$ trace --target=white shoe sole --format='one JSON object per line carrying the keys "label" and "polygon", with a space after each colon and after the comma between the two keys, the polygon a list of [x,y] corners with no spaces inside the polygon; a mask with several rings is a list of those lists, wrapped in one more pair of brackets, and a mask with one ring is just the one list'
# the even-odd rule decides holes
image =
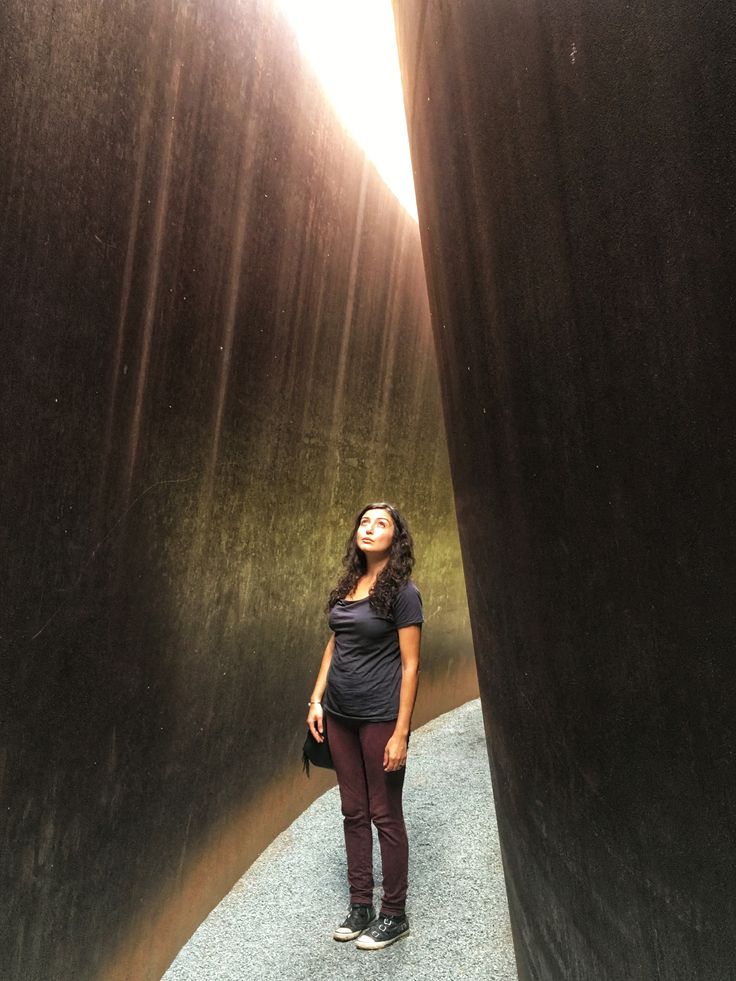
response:
{"label": "white shoe sole", "polygon": [[365,950],[377,950],[382,949],[408,936],[411,931],[408,929],[397,936],[385,941],[376,941],[371,938],[358,939],[356,943],[357,948]]}
{"label": "white shoe sole", "polygon": [[355,931],[350,932],[345,929],[338,928],[333,934],[333,939],[340,942],[345,942],[354,940],[359,937],[361,933],[368,929],[375,922],[376,916],[368,922],[366,926]]}

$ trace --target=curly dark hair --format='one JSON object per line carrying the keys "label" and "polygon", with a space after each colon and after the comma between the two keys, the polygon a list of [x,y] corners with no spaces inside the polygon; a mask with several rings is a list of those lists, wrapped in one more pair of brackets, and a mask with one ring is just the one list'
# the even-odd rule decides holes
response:
{"label": "curly dark hair", "polygon": [[369,604],[374,611],[382,616],[389,616],[396,593],[410,578],[414,562],[412,538],[406,521],[396,507],[386,502],[373,502],[363,507],[356,517],[352,531],[346,545],[346,551],[343,560],[344,572],[334,589],[330,593],[327,606],[328,611],[341,599],[350,594],[355,588],[360,578],[367,570],[366,556],[356,544],[356,534],[363,516],[368,511],[374,509],[385,509],[391,516],[394,523],[394,533],[387,564],[377,578],[369,594]]}

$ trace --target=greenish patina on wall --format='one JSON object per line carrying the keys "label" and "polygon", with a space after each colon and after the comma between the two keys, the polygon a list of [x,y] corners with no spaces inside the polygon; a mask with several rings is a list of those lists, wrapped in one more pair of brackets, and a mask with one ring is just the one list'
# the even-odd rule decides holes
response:
{"label": "greenish patina on wall", "polygon": [[338,125],[282,21],[263,2],[35,3],[8,0],[3,9],[0,103],[6,128],[0,160],[3,390],[5,574],[3,609],[4,874],[11,883],[0,947],[1,976],[16,979],[157,978],[188,934],[259,851],[325,783],[305,780],[298,768],[306,701],[327,635],[323,609],[355,511],[368,499],[388,497],[405,510],[413,529],[427,616],[419,720],[475,695],[475,676],[417,229]]}

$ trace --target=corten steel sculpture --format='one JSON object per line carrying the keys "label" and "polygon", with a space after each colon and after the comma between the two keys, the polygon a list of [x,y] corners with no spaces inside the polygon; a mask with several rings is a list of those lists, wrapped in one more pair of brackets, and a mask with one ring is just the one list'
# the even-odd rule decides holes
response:
{"label": "corten steel sculpture", "polygon": [[442,629],[425,631],[424,718],[474,696],[474,671],[417,229],[346,135],[299,56],[296,42],[269,3],[247,0],[121,2],[5,0],[0,35],[0,297],[3,573],[0,779],[4,918],[0,930],[0,977],[12,981],[156,980],[198,923],[260,851],[325,784],[300,774],[306,702],[327,633],[321,604],[334,580],[345,518],[367,498],[390,496],[404,504],[422,547],[417,575],[430,608],[442,607]]}
{"label": "corten steel sculpture", "polygon": [[736,808],[734,662],[735,611],[734,332],[736,76],[733,70],[736,17],[732,3],[671,0],[654,4],[528,0],[395,1],[419,211],[464,559],[519,971],[522,981],[720,981],[736,977],[734,843]]}

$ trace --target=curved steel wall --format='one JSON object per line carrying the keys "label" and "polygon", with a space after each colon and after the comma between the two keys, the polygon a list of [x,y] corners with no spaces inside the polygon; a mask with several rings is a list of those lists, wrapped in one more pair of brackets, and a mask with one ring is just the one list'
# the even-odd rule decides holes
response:
{"label": "curved steel wall", "polygon": [[670,0],[647,4],[608,0],[395,0],[421,228],[444,399],[450,454],[520,978],[550,981],[721,981],[736,977],[734,855],[736,700],[733,665],[736,484],[734,369],[736,77],[732,69],[736,16],[732,3]]}
{"label": "curved steel wall", "polygon": [[475,679],[417,230],[337,124],[283,24],[267,4],[249,0],[124,2],[4,3],[0,89],[4,136],[0,159],[3,484],[2,860],[7,888],[0,975],[9,979],[157,978],[191,931],[259,851],[326,783],[316,777],[308,784],[298,768],[306,701],[327,635],[323,608],[355,510],[367,499],[388,496],[406,509],[418,544],[417,574],[428,612],[420,720],[474,696]]}

